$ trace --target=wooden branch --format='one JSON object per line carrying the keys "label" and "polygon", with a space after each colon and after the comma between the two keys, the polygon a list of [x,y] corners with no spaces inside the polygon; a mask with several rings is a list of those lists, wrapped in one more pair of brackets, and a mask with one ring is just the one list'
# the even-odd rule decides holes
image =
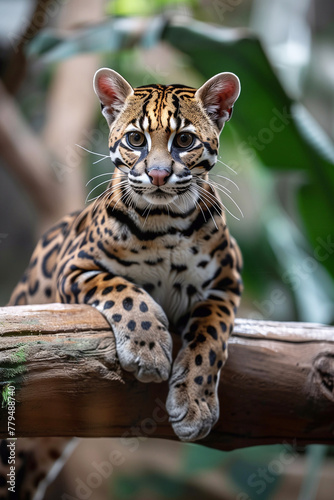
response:
{"label": "wooden branch", "polygon": [[[167,384],[143,384],[121,370],[117,360],[113,335],[106,321],[99,312],[89,306],[51,304],[4,308],[0,309],[1,344],[0,353],[0,381],[5,395],[8,384],[16,387],[16,436],[71,436],[100,437],[104,436],[133,437],[140,440],[149,437],[176,439],[170,426],[164,405],[168,388]],[[316,443],[334,444],[334,328],[320,325],[297,323],[279,323],[238,319],[229,346],[229,358],[224,368],[219,388],[221,411],[220,421],[208,437],[200,443],[215,448],[228,450],[240,447],[273,443],[307,444]],[[7,410],[4,406],[0,413],[0,431],[2,437],[7,437]]]}

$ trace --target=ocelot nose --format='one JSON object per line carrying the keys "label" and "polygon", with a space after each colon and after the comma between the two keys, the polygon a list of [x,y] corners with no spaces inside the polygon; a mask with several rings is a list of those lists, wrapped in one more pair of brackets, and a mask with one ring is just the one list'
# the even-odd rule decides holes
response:
{"label": "ocelot nose", "polygon": [[156,186],[160,186],[164,185],[167,181],[167,179],[170,175],[170,171],[166,169],[162,168],[151,168],[147,173],[151,180],[151,183]]}

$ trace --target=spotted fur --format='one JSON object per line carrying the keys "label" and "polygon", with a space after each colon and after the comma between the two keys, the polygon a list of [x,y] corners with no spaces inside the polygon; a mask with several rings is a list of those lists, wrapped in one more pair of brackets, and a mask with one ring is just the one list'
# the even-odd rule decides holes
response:
{"label": "spotted fur", "polygon": [[[109,146],[111,159],[117,168],[106,191],[93,203],[83,210],[64,218],[43,236],[33,254],[27,270],[10,298],[10,305],[55,302],[88,304],[99,310],[107,319],[115,335],[117,352],[121,366],[143,382],[160,382],[170,379],[167,408],[174,431],[182,440],[190,441],[205,438],[219,417],[217,386],[221,369],[227,357],[227,342],[231,332],[242,289],[240,273],[242,262],[239,248],[227,229],[223,208],[216,191],[208,179],[208,173],[217,161],[220,131],[231,115],[233,105],[239,94],[239,80],[232,73],[222,73],[209,80],[198,90],[180,85],[151,85],[133,89],[120,75],[108,68],[97,71],[94,80],[94,88],[101,102],[102,112],[110,127]],[[182,335],[182,347],[172,365],[172,340],[169,329]]]}

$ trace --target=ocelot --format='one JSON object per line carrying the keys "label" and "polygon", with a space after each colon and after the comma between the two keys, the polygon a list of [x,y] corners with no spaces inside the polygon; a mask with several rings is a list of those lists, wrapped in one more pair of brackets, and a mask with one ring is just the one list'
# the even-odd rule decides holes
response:
{"label": "ocelot", "polygon": [[[221,73],[213,77],[197,90],[183,85],[151,85],[134,88],[114,70],[103,68],[94,75],[94,87],[110,129],[109,142],[110,158],[116,167],[107,189],[98,199],[81,211],[65,217],[42,237],[20,282],[12,294],[9,305],[57,302],[87,304],[97,309],[105,316],[115,336],[117,353],[121,366],[143,382],[169,381],[169,393],[166,405],[173,430],[182,441],[193,441],[205,437],[220,416],[217,389],[221,369],[227,357],[227,344],[242,291],[241,271],[242,261],[240,252],[226,225],[224,208],[214,184],[207,176],[217,161],[220,132],[231,116],[233,106],[240,93],[240,82],[233,73]],[[26,472],[17,486],[18,498],[26,500],[34,496],[39,483],[47,474],[50,466],[65,446],[66,440],[46,439],[28,440],[17,442],[22,467]],[[0,498],[6,498],[7,487],[4,483],[8,471],[6,444],[3,440],[1,450]],[[168,328],[182,335],[182,347],[173,362],[172,357],[172,339]]]}

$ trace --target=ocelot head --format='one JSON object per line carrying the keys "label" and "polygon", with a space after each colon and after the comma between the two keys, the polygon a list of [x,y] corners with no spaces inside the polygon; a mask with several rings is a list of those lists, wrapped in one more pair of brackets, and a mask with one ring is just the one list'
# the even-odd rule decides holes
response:
{"label": "ocelot head", "polygon": [[126,177],[126,181],[122,180],[124,190],[137,206],[160,205],[171,204],[181,206],[194,205],[199,197],[200,181],[217,161],[220,133],[226,121],[230,119],[233,106],[240,93],[240,82],[236,75],[227,72],[218,74],[210,79],[197,90],[183,85],[152,85],[133,88],[121,75],[110,69],[104,68],[97,71],[94,77],[94,89],[100,100],[103,113],[110,127],[109,145],[111,160]]}

